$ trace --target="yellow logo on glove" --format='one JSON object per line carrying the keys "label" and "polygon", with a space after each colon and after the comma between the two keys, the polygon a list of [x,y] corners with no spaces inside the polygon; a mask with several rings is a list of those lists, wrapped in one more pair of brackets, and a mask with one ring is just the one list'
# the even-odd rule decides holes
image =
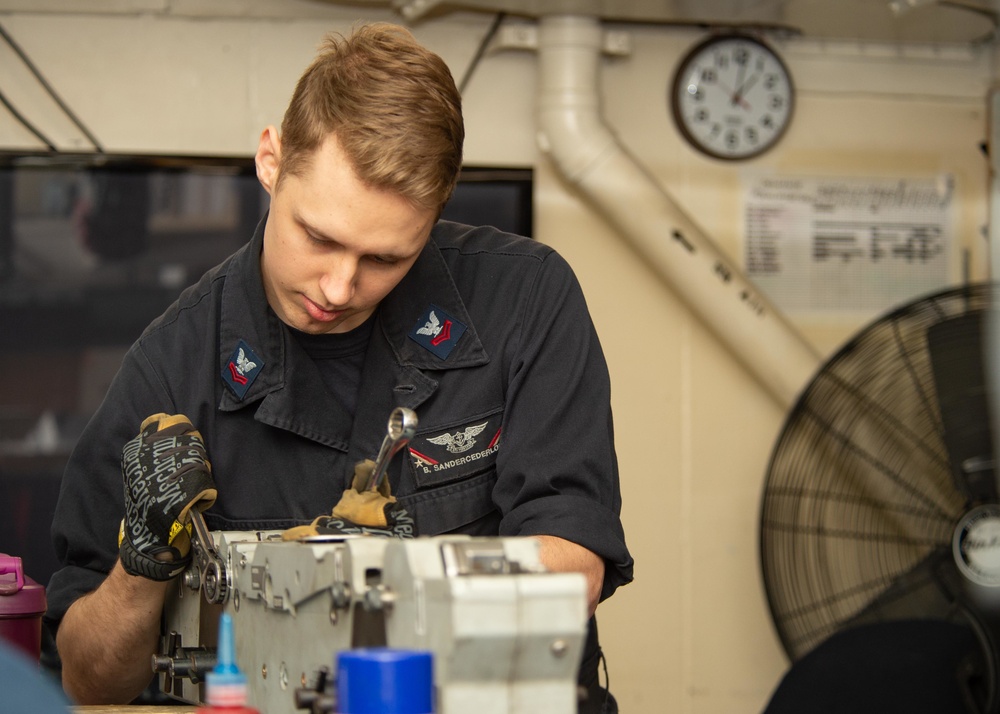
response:
{"label": "yellow logo on glove", "polygon": [[186,525],[182,525],[179,521],[175,520],[172,524],[169,533],[168,544],[173,545],[176,538],[182,530],[186,531],[189,539],[192,533],[193,527],[190,522]]}
{"label": "yellow logo on glove", "polygon": [[[190,538],[193,528],[192,524],[188,523],[186,526],[175,520],[172,524],[169,533],[168,544],[173,545],[174,541],[182,530],[186,530],[188,537]],[[124,533],[125,521],[122,519],[119,530],[118,539],[118,546],[120,547],[124,537]]]}

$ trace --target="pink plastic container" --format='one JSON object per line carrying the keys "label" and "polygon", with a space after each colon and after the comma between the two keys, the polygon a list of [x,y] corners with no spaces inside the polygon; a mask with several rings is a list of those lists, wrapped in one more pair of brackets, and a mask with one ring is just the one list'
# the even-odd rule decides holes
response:
{"label": "pink plastic container", "polygon": [[33,661],[38,661],[40,656],[42,616],[46,609],[45,588],[24,575],[21,558],[0,553],[0,636],[28,655]]}

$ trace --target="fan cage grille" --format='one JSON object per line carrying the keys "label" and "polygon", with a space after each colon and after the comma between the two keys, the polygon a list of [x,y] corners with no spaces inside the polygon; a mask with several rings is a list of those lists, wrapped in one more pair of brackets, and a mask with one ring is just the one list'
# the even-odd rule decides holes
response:
{"label": "fan cage grille", "polygon": [[979,284],[951,289],[918,299],[875,320],[827,361],[811,381],[788,416],[769,463],[761,509],[761,560],[764,584],[773,621],[789,658],[797,660],[846,624],[871,615],[877,619],[918,615],[930,607],[939,607],[941,584],[937,578],[938,565],[949,556],[954,527],[969,505],[954,483],[946,448],[926,335],[931,326],[961,315],[985,315],[990,299],[989,285]]}

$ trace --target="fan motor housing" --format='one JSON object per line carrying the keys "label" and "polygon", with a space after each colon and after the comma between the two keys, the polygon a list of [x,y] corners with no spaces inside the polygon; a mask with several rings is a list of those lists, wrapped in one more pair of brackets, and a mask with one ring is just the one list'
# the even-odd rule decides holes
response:
{"label": "fan motor housing", "polygon": [[960,571],[966,579],[975,585],[991,589],[980,593],[984,596],[992,595],[992,599],[1000,599],[1000,504],[984,504],[971,509],[959,522],[955,529],[952,546],[953,556]]}

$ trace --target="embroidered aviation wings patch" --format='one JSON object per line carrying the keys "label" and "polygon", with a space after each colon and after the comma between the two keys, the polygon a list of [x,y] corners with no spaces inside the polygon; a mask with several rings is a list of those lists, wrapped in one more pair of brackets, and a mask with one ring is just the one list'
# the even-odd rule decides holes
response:
{"label": "embroidered aviation wings patch", "polygon": [[242,400],[263,366],[263,360],[257,356],[245,341],[240,340],[230,359],[222,371],[222,376],[224,381],[238,398]]}
{"label": "embroidered aviation wings patch", "polygon": [[432,304],[420,318],[408,336],[420,345],[442,360],[447,360],[454,347],[467,329],[466,325],[452,317],[440,308]]}
{"label": "embroidered aviation wings patch", "polygon": [[471,476],[495,467],[496,459],[501,439],[503,411],[449,428],[414,437],[411,441],[408,449],[414,476],[419,487],[425,487]]}

